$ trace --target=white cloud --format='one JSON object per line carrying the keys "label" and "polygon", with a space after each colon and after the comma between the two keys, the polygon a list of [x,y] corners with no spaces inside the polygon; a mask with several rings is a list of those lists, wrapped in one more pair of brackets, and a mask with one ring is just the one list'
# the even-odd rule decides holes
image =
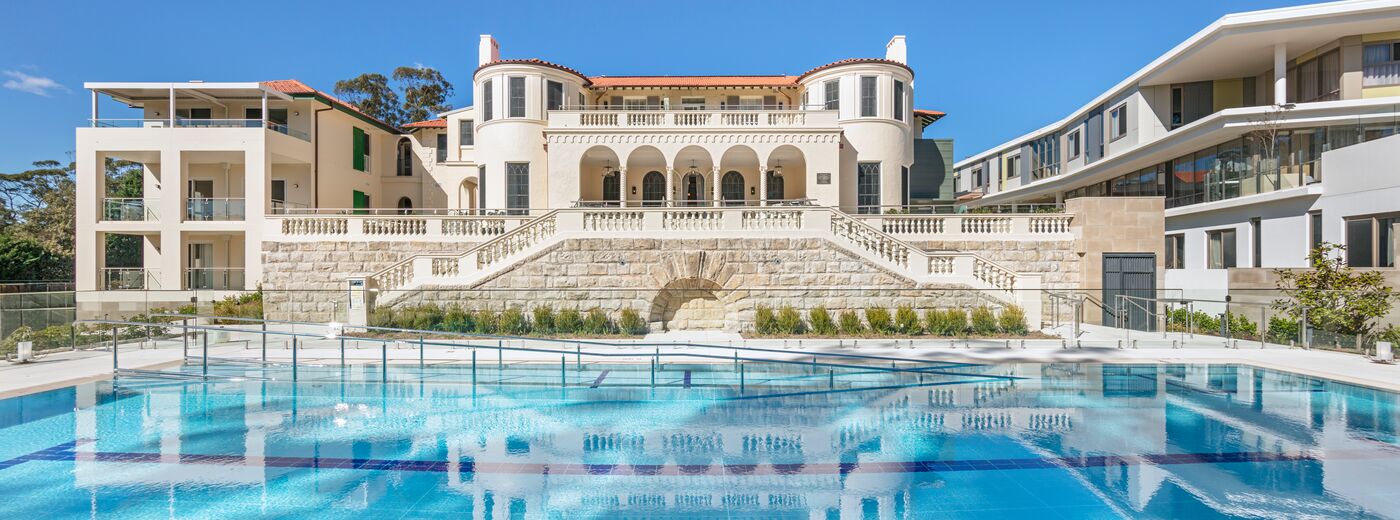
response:
{"label": "white cloud", "polygon": [[23,72],[11,70],[6,70],[2,73],[12,79],[6,80],[1,86],[7,89],[48,97],[51,91],[60,91],[69,92],[68,88],[47,77],[32,76]]}

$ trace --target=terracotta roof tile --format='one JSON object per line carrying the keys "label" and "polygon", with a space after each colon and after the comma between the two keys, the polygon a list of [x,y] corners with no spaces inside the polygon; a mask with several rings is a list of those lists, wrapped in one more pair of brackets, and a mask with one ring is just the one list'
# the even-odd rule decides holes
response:
{"label": "terracotta roof tile", "polygon": [[328,93],[313,88],[298,80],[292,79],[285,80],[275,80],[260,82],[264,86],[289,95],[318,95],[325,98],[332,103],[370,119],[388,128],[394,128],[390,124],[372,116],[366,114],[353,104],[343,101]]}
{"label": "terracotta roof tile", "polygon": [[726,75],[724,76],[594,76],[589,78],[593,87],[708,87],[712,86],[733,87],[788,87],[795,86],[796,76],[778,75]]}
{"label": "terracotta roof tile", "polygon": [[838,61],[819,66],[811,69],[798,76],[796,80],[799,81],[807,76],[823,70],[844,65],[870,63],[896,65],[909,71],[912,76],[913,70],[906,64],[892,60],[875,58],[852,58]]}
{"label": "terracotta roof tile", "polygon": [[576,70],[562,65],[538,59],[505,59],[490,62],[479,66],[477,72],[486,68],[498,65],[515,64],[535,65],[548,67],[563,71],[578,76],[586,82],[590,79]]}
{"label": "terracotta roof tile", "polygon": [[403,128],[410,129],[435,128],[446,128],[447,124],[445,119],[432,119],[434,120],[429,120],[414,122],[403,125]]}

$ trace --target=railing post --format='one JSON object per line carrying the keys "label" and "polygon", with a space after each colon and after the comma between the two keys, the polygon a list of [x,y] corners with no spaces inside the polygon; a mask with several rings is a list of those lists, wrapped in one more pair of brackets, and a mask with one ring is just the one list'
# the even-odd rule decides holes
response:
{"label": "railing post", "polygon": [[477,352],[475,348],[472,348],[471,353],[471,377],[473,385],[475,385],[477,381]]}
{"label": "railing post", "polygon": [[421,334],[418,342],[420,357],[420,372],[424,367],[424,350],[425,346],[424,342],[424,338]]}
{"label": "railing post", "polygon": [[381,341],[381,383],[387,383],[387,349],[388,341]]}
{"label": "railing post", "polygon": [[207,378],[208,375],[208,331],[206,330],[202,337],[202,375]]}
{"label": "railing post", "polygon": [[346,366],[345,353],[345,340],[342,336],[339,340],[340,358],[340,365],[343,370]]}
{"label": "railing post", "polygon": [[113,368],[114,378],[118,368],[118,336],[116,324],[112,324],[112,336]]}
{"label": "railing post", "polygon": [[296,381],[298,373],[297,369],[298,363],[298,357],[297,353],[298,347],[298,338],[293,335],[291,344],[292,364],[292,375],[293,381]]}
{"label": "railing post", "polygon": [[1299,333],[1301,337],[1300,342],[1304,349],[1310,349],[1310,336],[1308,333],[1308,325],[1307,308],[1305,305],[1302,309],[1302,314],[1300,322]]}
{"label": "railing post", "polygon": [[264,365],[267,361],[267,325],[265,320],[261,322],[261,360]]}
{"label": "railing post", "polygon": [[189,345],[188,336],[189,332],[188,327],[188,318],[182,318],[182,333],[183,355],[186,360],[188,357],[188,349]]}

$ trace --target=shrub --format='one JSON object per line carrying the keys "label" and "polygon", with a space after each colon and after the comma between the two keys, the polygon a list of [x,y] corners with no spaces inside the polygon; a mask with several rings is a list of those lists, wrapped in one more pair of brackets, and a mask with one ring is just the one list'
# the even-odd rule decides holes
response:
{"label": "shrub", "polygon": [[1392,325],[1388,325],[1385,329],[1381,330],[1376,336],[1377,341],[1383,341],[1392,343],[1393,346],[1400,347],[1400,328],[1397,328]]}
{"label": "shrub", "polygon": [[1201,311],[1197,311],[1191,314],[1191,325],[1196,333],[1211,334],[1216,335],[1220,334],[1220,322],[1218,318]]}
{"label": "shrub", "polygon": [[758,334],[765,335],[770,335],[775,333],[777,329],[776,324],[776,317],[771,307],[764,305],[759,305],[755,310],[754,324],[755,330]]}
{"label": "shrub", "polygon": [[1224,316],[1227,321],[1231,337],[1248,337],[1257,338],[1258,330],[1257,324],[1249,320],[1246,316],[1236,313],[1228,313]]}
{"label": "shrub", "polygon": [[[262,292],[259,288],[257,291],[229,296],[219,301],[214,302],[212,315],[222,317],[263,319],[263,303]],[[228,321],[227,323],[240,323],[235,321]],[[219,320],[214,321],[218,324],[223,322]]]}
{"label": "shrub", "polygon": [[893,323],[889,311],[883,308],[875,307],[870,307],[864,310],[866,319],[872,332],[883,334],[890,334],[893,330]]}
{"label": "shrub", "polygon": [[435,305],[425,304],[411,309],[410,312],[411,319],[406,328],[421,330],[433,330],[441,323],[443,316],[442,310]]}
{"label": "shrub", "polygon": [[492,311],[484,308],[476,311],[474,320],[476,332],[486,334],[495,334],[498,330],[497,314]]}
{"label": "shrub", "polygon": [[977,335],[984,336],[997,334],[999,325],[993,312],[990,307],[983,305],[973,309],[970,319],[972,332]]}
{"label": "shrub", "polygon": [[922,333],[922,326],[917,312],[909,305],[901,305],[896,308],[894,318],[894,325],[897,332],[908,335],[913,335]]}
{"label": "shrub", "polygon": [[583,321],[580,312],[576,309],[564,309],[559,312],[555,322],[555,328],[557,332],[565,334],[576,334],[583,331]]}
{"label": "shrub", "polygon": [[472,315],[457,304],[451,304],[444,313],[441,323],[439,325],[439,330],[450,332],[470,332],[472,329]]}
{"label": "shrub", "polygon": [[528,333],[530,329],[529,324],[523,312],[518,307],[511,307],[501,312],[498,318],[498,322],[497,327],[500,333],[508,335],[523,335]]}
{"label": "shrub", "polygon": [[1028,331],[1027,319],[1024,311],[1020,306],[1012,305],[1004,309],[999,318],[1000,328],[1002,332],[1015,335],[1025,335]]}
{"label": "shrub", "polygon": [[1283,316],[1274,316],[1269,319],[1268,323],[1267,340],[1271,342],[1282,344],[1289,344],[1298,342],[1300,338],[1299,333],[1299,323],[1297,320],[1289,319]]}
{"label": "shrub", "polygon": [[556,331],[555,314],[551,306],[546,305],[535,307],[532,312],[532,330],[538,334],[551,334]]}
{"label": "shrub", "polygon": [[840,329],[843,334],[854,335],[862,334],[865,329],[859,316],[854,310],[845,310],[840,313],[839,318]]}
{"label": "shrub", "polygon": [[648,331],[648,325],[640,316],[636,310],[629,308],[622,310],[620,316],[618,324],[623,333],[636,336],[645,335]]}
{"label": "shrub", "polygon": [[832,335],[838,330],[829,311],[824,306],[819,306],[809,311],[809,323],[813,332],[820,335]]}
{"label": "shrub", "polygon": [[963,311],[956,309],[951,309],[943,311],[934,309],[927,312],[925,318],[928,329],[930,333],[948,337],[962,335],[966,329],[966,316]]}
{"label": "shrub", "polygon": [[596,307],[588,311],[584,319],[583,328],[586,333],[597,335],[612,333],[612,323],[604,312],[600,309]]}
{"label": "shrub", "polygon": [[791,306],[784,306],[779,311],[774,325],[779,333],[794,335],[803,333],[805,328],[800,313]]}
{"label": "shrub", "polygon": [[376,307],[371,313],[368,319],[370,326],[381,327],[392,327],[395,319],[395,314],[394,309],[387,307]]}

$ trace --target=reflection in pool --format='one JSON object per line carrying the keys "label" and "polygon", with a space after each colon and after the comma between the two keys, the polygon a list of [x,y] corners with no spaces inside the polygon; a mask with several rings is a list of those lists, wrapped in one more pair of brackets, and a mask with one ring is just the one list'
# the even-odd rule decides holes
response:
{"label": "reflection in pool", "polygon": [[1400,471],[1395,394],[1278,372],[1233,365],[943,364],[836,369],[755,363],[738,370],[734,365],[667,365],[653,374],[646,365],[514,365],[471,372],[466,366],[391,368],[387,384],[376,367],[303,368],[295,385],[282,368],[217,366],[215,373],[250,377],[241,383],[120,378],[0,401],[0,495],[0,516],[191,516],[282,515],[516,518],[592,517],[907,518],[934,516],[1318,517],[1400,515],[1393,479]]}

